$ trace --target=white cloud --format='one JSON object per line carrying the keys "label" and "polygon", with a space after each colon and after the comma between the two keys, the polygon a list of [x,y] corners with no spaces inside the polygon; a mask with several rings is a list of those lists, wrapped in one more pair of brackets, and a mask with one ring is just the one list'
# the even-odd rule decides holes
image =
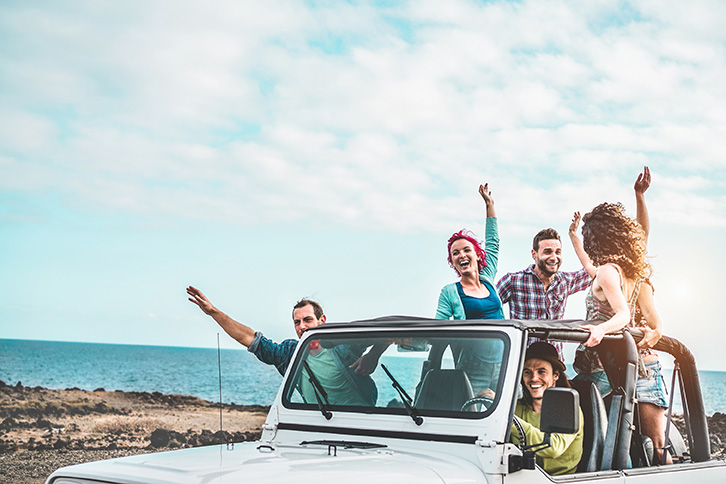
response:
{"label": "white cloud", "polygon": [[605,173],[610,184],[627,184],[640,165],[658,162],[661,169],[703,170],[713,180],[723,175],[725,150],[715,140],[724,138],[724,64],[719,54],[724,36],[712,19],[722,8],[706,2],[675,15],[644,1],[631,7],[640,11],[640,19],[627,18],[607,1],[575,6],[564,2],[487,3],[417,3],[383,9],[351,5],[313,9],[285,2],[272,4],[230,3],[213,10],[191,2],[175,6],[132,4],[104,10],[81,4],[76,11],[11,8],[5,24],[15,41],[0,51],[11,114],[4,117],[6,145],[26,156],[54,147],[54,158],[34,158],[27,164],[3,163],[4,178],[33,193],[39,185],[74,194],[77,204],[160,216],[201,217],[211,209],[217,218],[245,225],[287,219],[297,213],[357,225],[374,225],[399,230],[424,230],[450,223],[472,182],[489,179],[525,193],[532,189],[535,201],[556,182],[562,199],[579,195],[582,184],[594,184],[598,193]]}
{"label": "white cloud", "polygon": [[[642,165],[651,165],[654,183],[648,194],[660,299],[669,329],[681,330],[691,308],[667,306],[684,294],[682,280],[697,280],[719,263],[725,221],[726,119],[724,2],[601,2],[409,2],[387,7],[338,3],[316,6],[295,2],[164,2],[0,4],[0,104],[0,182],[5,246],[31,256],[7,258],[32,262],[47,252],[58,255],[3,272],[8,299],[28,307],[52,308],[60,286],[75,280],[95,315],[117,314],[118,320],[157,315],[158,328],[177,325],[174,287],[193,277],[217,285],[251,320],[275,327],[270,321],[290,317],[285,298],[318,292],[351,317],[403,306],[428,315],[440,277],[451,277],[440,251],[449,233],[466,226],[482,236],[483,205],[475,188],[489,181],[497,204],[503,243],[501,274],[528,264],[531,236],[545,225],[566,232],[573,210],[587,211],[601,201],[622,201],[634,215],[633,182]],[[383,274],[407,286],[411,251],[423,279],[391,299]],[[258,310],[238,295],[272,287]],[[150,300],[130,302],[117,296],[132,289]],[[81,236],[53,231],[65,226],[90,228]],[[704,293],[698,301],[706,313],[717,298]],[[277,245],[257,240],[270,232],[285,242]],[[169,291],[169,303],[156,300],[161,287]],[[338,235],[332,248],[323,246],[332,231]],[[92,231],[100,225],[113,227],[114,234]],[[683,276],[683,256],[687,251],[689,275]],[[117,262],[111,289],[107,273]],[[377,303],[360,302],[363,291]],[[146,342],[131,332],[129,342]],[[39,297],[37,281],[46,281]]]}

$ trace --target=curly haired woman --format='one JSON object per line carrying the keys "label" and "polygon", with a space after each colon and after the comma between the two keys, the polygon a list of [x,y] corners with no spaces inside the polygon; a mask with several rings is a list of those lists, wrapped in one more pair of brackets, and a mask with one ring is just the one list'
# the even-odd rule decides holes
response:
{"label": "curly haired woman", "polygon": [[[666,392],[657,355],[650,350],[661,338],[661,321],[654,304],[652,287],[648,279],[652,270],[646,260],[646,239],[642,228],[636,221],[626,216],[622,204],[602,203],[583,217],[582,244],[575,234],[580,216],[576,211],[570,230],[571,239],[580,259],[594,278],[591,288],[586,298],[587,320],[603,322],[596,325],[590,324],[581,326],[591,332],[584,346],[590,348],[599,344],[605,334],[617,331],[628,325],[635,325],[634,314],[637,303],[647,324],[638,327],[645,333],[638,345],[644,366],[639,376],[636,389],[642,433],[650,437],[656,450],[657,462],[662,462],[662,450],[665,446],[665,424]],[[604,395],[611,390],[600,368],[592,368],[586,375],[576,362],[577,377],[594,380]],[[666,462],[671,462],[669,455]]]}

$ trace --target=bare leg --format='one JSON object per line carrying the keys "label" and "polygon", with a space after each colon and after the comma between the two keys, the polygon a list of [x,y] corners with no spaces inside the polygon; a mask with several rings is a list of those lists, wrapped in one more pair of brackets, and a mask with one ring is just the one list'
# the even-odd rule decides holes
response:
{"label": "bare leg", "polygon": [[[665,434],[666,422],[665,410],[655,405],[648,403],[638,403],[641,429],[641,433],[649,437],[653,442],[655,449],[655,460],[654,464],[660,465],[663,461],[662,449],[666,444]],[[672,464],[672,458],[668,452],[665,460],[667,464]]]}

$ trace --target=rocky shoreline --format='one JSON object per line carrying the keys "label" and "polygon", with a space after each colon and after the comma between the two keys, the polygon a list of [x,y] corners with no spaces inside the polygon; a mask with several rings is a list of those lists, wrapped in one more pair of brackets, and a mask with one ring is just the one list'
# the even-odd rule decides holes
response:
{"label": "rocky shoreline", "polygon": [[269,407],[259,406],[222,405],[222,422],[224,430],[220,430],[220,409],[218,404],[190,396],[140,392],[107,391],[101,388],[88,392],[77,388],[54,390],[39,387],[25,387],[20,383],[10,386],[0,380],[0,482],[24,484],[40,484],[54,470],[63,466],[96,460],[136,454],[230,442],[253,441],[258,439]]}
{"label": "rocky shoreline", "polygon": [[[259,439],[262,425],[269,409],[265,406],[222,405],[223,428],[232,430],[220,430],[220,405],[191,396],[141,392],[107,391],[101,388],[88,392],[77,388],[54,390],[39,387],[25,387],[20,383],[11,386],[0,381],[0,482],[20,484],[42,484],[47,476],[59,467],[91,461],[137,454],[231,442],[253,441]],[[716,458],[726,455],[726,414],[717,413],[708,418],[712,453]],[[683,418],[676,416],[674,422],[685,436]]]}

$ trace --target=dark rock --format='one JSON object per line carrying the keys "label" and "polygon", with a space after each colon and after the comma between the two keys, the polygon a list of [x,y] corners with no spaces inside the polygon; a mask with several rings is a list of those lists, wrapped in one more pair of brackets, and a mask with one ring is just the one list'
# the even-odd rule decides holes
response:
{"label": "dark rock", "polygon": [[18,447],[17,443],[11,440],[0,440],[0,453],[13,452],[17,451]]}
{"label": "dark rock", "polygon": [[186,443],[186,439],[185,435],[175,431],[170,431],[170,441],[174,440],[182,444]]}
{"label": "dark rock", "polygon": [[98,412],[99,413],[109,413],[113,410],[104,402],[99,402],[93,407],[94,411]]}
{"label": "dark rock", "polygon": [[710,439],[711,453],[718,453],[722,451],[723,449],[723,445],[722,441],[719,436],[715,434],[711,434]]}
{"label": "dark rock", "polygon": [[179,432],[162,428],[158,428],[153,431],[149,439],[150,441],[150,446],[154,448],[171,447],[175,448],[180,447],[187,443],[188,439],[188,436]]}
{"label": "dark rock", "polygon": [[10,430],[17,427],[18,426],[18,422],[16,420],[11,417],[6,417],[0,424],[0,430],[6,430],[4,431]]}
{"label": "dark rock", "polygon": [[83,450],[86,448],[85,443],[81,440],[75,440],[70,448],[71,448],[74,450]]}
{"label": "dark rock", "polygon": [[62,439],[58,439],[53,445],[53,448],[56,449],[62,449],[67,447],[68,446],[68,442]]}
{"label": "dark rock", "polygon": [[35,427],[38,428],[51,429],[53,426],[52,422],[49,421],[49,420],[38,418],[34,424]]}
{"label": "dark rock", "polygon": [[105,389],[102,387],[101,387],[94,389],[93,392],[105,392]]}
{"label": "dark rock", "polygon": [[158,428],[152,432],[150,439],[150,445],[155,448],[159,448],[167,446],[170,439],[169,430]]}

